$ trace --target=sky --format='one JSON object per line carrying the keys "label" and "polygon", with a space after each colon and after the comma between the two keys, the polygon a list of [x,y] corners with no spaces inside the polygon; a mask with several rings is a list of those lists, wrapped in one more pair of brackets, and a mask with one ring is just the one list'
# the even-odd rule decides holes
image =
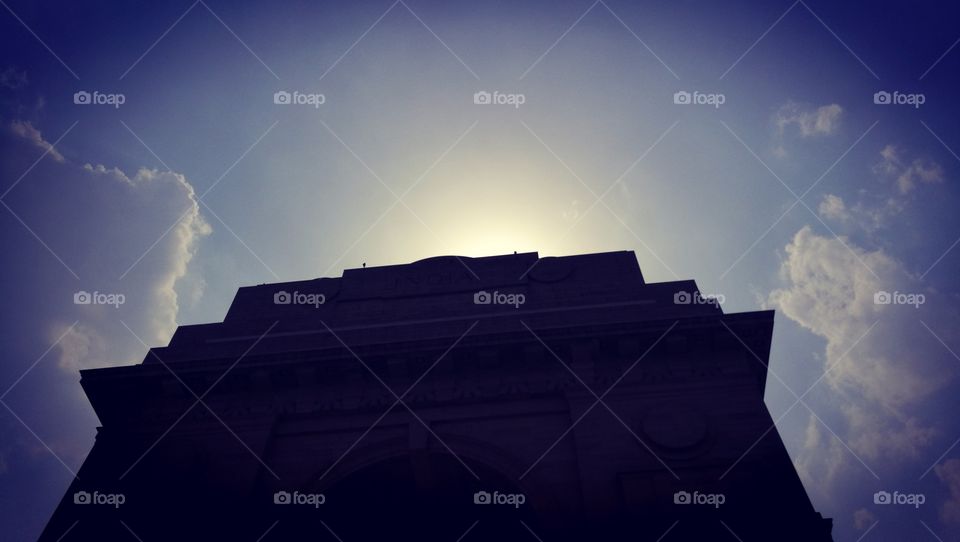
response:
{"label": "sky", "polygon": [[[345,2],[62,2],[1,0],[0,7],[0,248],[3,254],[0,395],[0,512],[5,540],[35,540],[92,445],[97,421],[79,386],[79,369],[139,363],[149,347],[166,344],[177,325],[221,321],[238,286],[339,275],[344,268],[402,263],[442,254],[478,256],[535,250],[543,256],[633,249],[648,283],[694,278],[704,293],[722,296],[724,312],[777,310],[765,401],[817,511],[833,519],[836,541],[956,540],[960,531],[960,470],[958,269],[960,265],[960,134],[956,74],[960,66],[960,7],[941,2],[627,2],[623,0],[443,2],[421,0]],[[924,496],[922,506],[874,503],[877,491]]]}

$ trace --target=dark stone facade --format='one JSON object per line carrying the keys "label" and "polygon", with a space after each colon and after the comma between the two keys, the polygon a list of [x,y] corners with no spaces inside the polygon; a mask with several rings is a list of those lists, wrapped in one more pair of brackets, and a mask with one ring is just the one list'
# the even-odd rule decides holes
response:
{"label": "dark stone facade", "polygon": [[140,365],[83,371],[81,383],[102,423],[96,443],[43,534],[46,540],[129,540],[275,540],[484,540],[656,540],[829,541],[832,522],[815,513],[762,400],[773,325],[773,311],[728,314],[698,297],[694,281],[646,284],[632,251],[549,258],[530,253],[481,258],[438,257],[403,265],[345,270],[344,276],[240,288],[223,323],[180,326],[167,347],[153,348]]}

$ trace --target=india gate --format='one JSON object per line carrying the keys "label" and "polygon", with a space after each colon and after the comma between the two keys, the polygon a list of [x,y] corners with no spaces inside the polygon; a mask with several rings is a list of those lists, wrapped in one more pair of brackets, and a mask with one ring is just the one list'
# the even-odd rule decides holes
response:
{"label": "india gate", "polygon": [[830,541],[832,522],[813,509],[763,400],[774,320],[773,310],[726,314],[715,300],[702,296],[693,280],[647,284],[633,251],[556,257],[525,253],[476,258],[443,256],[401,265],[347,269],[338,277],[240,287],[222,323],[180,326],[167,346],[152,347],[141,364],[82,371],[81,384],[100,421],[95,444],[46,527],[41,540],[231,540],[323,540],[345,542],[403,540],[648,541]]}

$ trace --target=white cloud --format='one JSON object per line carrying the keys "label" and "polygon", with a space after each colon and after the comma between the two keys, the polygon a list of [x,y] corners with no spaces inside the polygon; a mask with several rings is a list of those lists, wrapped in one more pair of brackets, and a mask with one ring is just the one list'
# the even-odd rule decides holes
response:
{"label": "white cloud", "polygon": [[835,133],[839,126],[843,110],[841,106],[837,104],[826,105],[815,108],[809,107],[790,101],[779,108],[774,117],[774,122],[778,129],[780,135],[783,135],[787,128],[792,125],[796,126],[801,136],[806,137],[828,135]]}
{"label": "white cloud", "polygon": [[935,466],[934,470],[939,478],[947,487],[951,497],[941,506],[940,513],[941,520],[946,523],[960,524],[960,459],[950,459],[939,465]]}
{"label": "white cloud", "polygon": [[942,167],[937,163],[931,160],[919,157],[912,160],[907,160],[902,157],[903,151],[891,144],[881,150],[881,161],[874,167],[874,171],[884,176],[895,178],[900,194],[907,194],[911,192],[921,183],[926,184],[942,183],[944,179],[944,172]]}
{"label": "white cloud", "polygon": [[10,122],[9,127],[12,132],[16,135],[27,140],[37,147],[47,152],[55,160],[59,162],[64,162],[64,157],[47,141],[42,137],[41,132],[37,129],[28,121],[15,120]]}
{"label": "white cloud", "polygon": [[828,219],[843,221],[849,220],[850,216],[843,199],[835,195],[827,194],[819,205],[818,211],[821,216]]}
{"label": "white cloud", "polygon": [[[813,333],[827,340],[825,369],[830,368],[821,385],[829,386],[847,424],[845,440],[852,449],[867,459],[898,459],[915,456],[932,437],[935,429],[920,422],[917,412],[932,395],[950,383],[956,372],[956,363],[920,322],[925,321],[938,330],[942,338],[949,343],[956,328],[957,316],[950,302],[934,291],[923,289],[900,262],[882,250],[867,251],[846,240],[821,236],[804,226],[787,246],[780,273],[786,287],[772,291],[768,301],[785,315]],[[882,291],[926,294],[926,303],[920,306],[875,304],[873,295]],[[823,444],[820,438],[812,438],[808,430],[807,449]]]}
{"label": "white cloud", "polygon": [[[84,238],[88,244],[84,252],[90,259],[80,264],[83,269],[97,269],[97,273],[80,271],[81,278],[90,275],[101,277],[95,285],[81,281],[81,290],[124,294],[125,302],[121,307],[86,305],[75,306],[78,323],[59,344],[61,366],[71,371],[96,366],[130,363],[129,356],[143,351],[143,346],[118,322],[123,321],[150,347],[166,344],[177,326],[178,300],[177,283],[187,275],[188,265],[196,253],[198,241],[212,230],[201,215],[196,194],[191,184],[181,174],[141,168],[131,177],[118,168],[87,164],[82,168],[86,173],[72,182],[88,183],[88,191],[100,194],[76,204],[90,206],[102,214],[98,220],[88,222]],[[58,324],[50,331],[54,339],[66,332],[67,326]],[[129,349],[118,347],[124,344],[129,345]],[[195,280],[190,284],[203,284]]]}

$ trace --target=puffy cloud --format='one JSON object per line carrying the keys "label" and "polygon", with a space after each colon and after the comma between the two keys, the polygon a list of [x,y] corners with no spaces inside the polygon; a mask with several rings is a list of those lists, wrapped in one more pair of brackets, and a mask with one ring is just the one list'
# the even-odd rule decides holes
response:
{"label": "puffy cloud", "polygon": [[[75,163],[52,149],[30,122],[20,120],[9,123],[10,130],[4,133],[3,161],[17,164],[16,171],[31,168],[29,182],[20,183],[5,201],[56,257],[44,256],[39,262],[50,266],[35,271],[38,275],[56,274],[56,279],[46,281],[42,301],[36,304],[31,315],[45,331],[46,344],[56,343],[60,367],[75,374],[78,369],[138,362],[144,348],[140,340],[151,346],[166,344],[175,329],[181,300],[178,291],[186,282],[185,295],[196,298],[204,281],[189,273],[188,267],[202,239],[212,230],[201,214],[196,192],[182,173],[141,168],[131,175],[116,167]],[[15,236],[23,251],[45,250],[32,236]],[[49,149],[48,159],[35,163],[28,145]],[[99,295],[103,303],[76,303],[75,294]],[[124,324],[138,334],[134,338]]]}
{"label": "puffy cloud", "polygon": [[902,158],[903,151],[891,144],[886,146],[881,152],[881,161],[874,166],[874,171],[884,176],[895,178],[897,188],[901,194],[907,194],[911,192],[921,183],[925,184],[942,183],[944,179],[944,172],[942,167],[934,161],[920,157],[909,160]]}
{"label": "puffy cloud", "polygon": [[[804,226],[787,246],[780,273],[786,287],[771,292],[768,301],[785,315],[813,333],[826,339],[825,384],[830,387],[847,424],[845,440],[853,450],[867,458],[900,459],[916,455],[934,435],[935,428],[923,425],[917,412],[932,395],[949,384],[956,374],[956,362],[920,321],[928,322],[947,343],[954,338],[957,316],[951,304],[935,291],[924,289],[899,261],[881,249],[871,251],[860,248],[848,240],[821,236]],[[882,292],[923,294],[925,303],[918,305],[876,303],[875,296]],[[820,439],[811,437],[808,430],[807,449],[823,444]]]}
{"label": "puffy cloud", "polygon": [[774,122],[780,134],[784,133],[789,126],[795,125],[802,137],[820,136],[833,134],[838,128],[843,111],[842,107],[837,104],[826,105],[815,108],[809,107],[790,101],[779,108],[774,117]]}
{"label": "puffy cloud", "polygon": [[960,524],[960,459],[950,459],[940,465],[935,466],[934,471],[944,485],[945,484],[950,494],[950,498],[941,506],[940,513],[941,520],[945,523],[949,523]]}
{"label": "puffy cloud", "polygon": [[64,162],[64,157],[47,141],[43,138],[41,132],[37,129],[28,121],[15,120],[10,122],[9,127],[12,133],[28,141],[37,147],[48,153],[50,157],[59,162]]}
{"label": "puffy cloud", "polygon": [[848,220],[850,216],[843,199],[835,195],[827,194],[821,202],[818,209],[819,214],[825,218],[830,219],[844,221]]}
{"label": "puffy cloud", "polygon": [[[81,285],[80,291],[110,296],[123,301],[120,306],[96,303],[75,305],[73,317],[80,322],[75,326],[55,325],[51,330],[51,341],[63,335],[59,345],[61,367],[73,371],[87,367],[130,363],[129,356],[142,351],[142,346],[119,322],[126,323],[148,346],[161,345],[168,341],[176,327],[179,307],[177,285],[187,275],[188,265],[196,253],[199,240],[212,230],[201,215],[196,194],[191,184],[181,174],[141,168],[132,177],[117,168],[85,164],[80,178],[72,181],[87,183],[90,194],[76,204],[97,209],[101,214],[98,219],[85,221],[86,261],[81,262],[80,269]],[[83,281],[85,276],[99,276],[96,284]]]}

